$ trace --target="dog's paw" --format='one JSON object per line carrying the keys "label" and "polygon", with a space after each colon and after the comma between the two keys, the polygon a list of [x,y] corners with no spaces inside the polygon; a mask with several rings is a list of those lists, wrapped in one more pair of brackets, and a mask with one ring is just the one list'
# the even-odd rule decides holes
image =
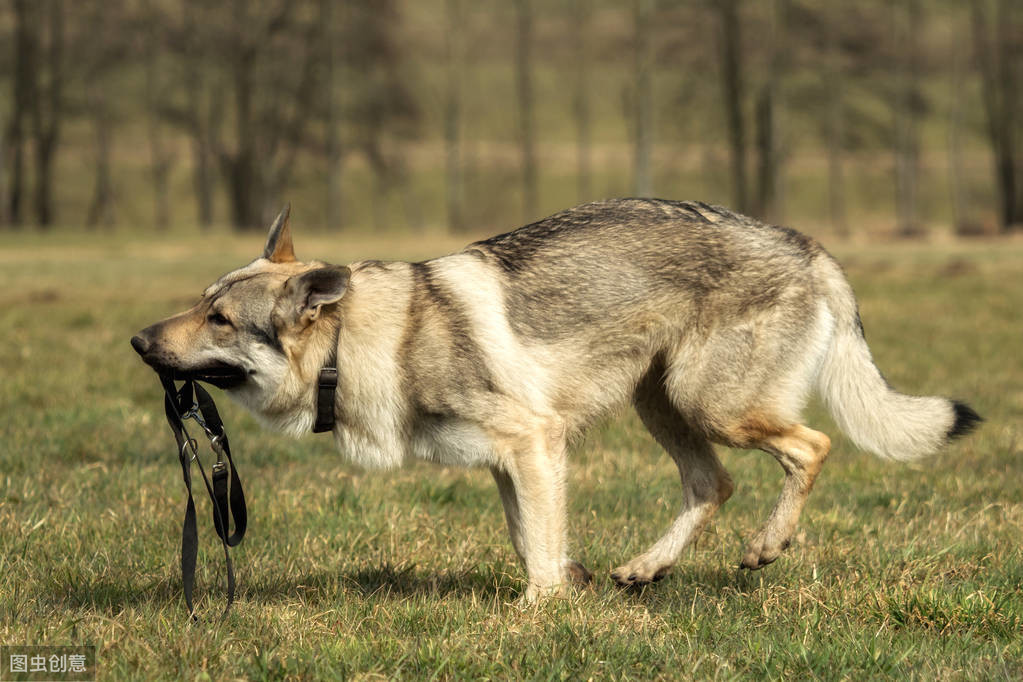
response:
{"label": "dog's paw", "polygon": [[740,567],[749,570],[758,570],[775,561],[790,544],[790,539],[786,538],[782,540],[773,540],[764,533],[758,533],[749,544],[744,552]]}
{"label": "dog's paw", "polygon": [[672,566],[653,566],[641,560],[635,559],[628,563],[613,570],[611,576],[617,585],[621,587],[637,587],[661,580],[670,572]]}
{"label": "dog's paw", "polygon": [[592,573],[587,570],[581,563],[573,560],[568,560],[565,565],[565,569],[567,576],[573,584],[582,586],[586,586],[592,583],[593,577]]}
{"label": "dog's paw", "polygon": [[570,594],[570,585],[566,582],[551,584],[542,584],[530,582],[527,586],[521,598],[524,603],[528,605],[536,604],[552,598],[567,598]]}

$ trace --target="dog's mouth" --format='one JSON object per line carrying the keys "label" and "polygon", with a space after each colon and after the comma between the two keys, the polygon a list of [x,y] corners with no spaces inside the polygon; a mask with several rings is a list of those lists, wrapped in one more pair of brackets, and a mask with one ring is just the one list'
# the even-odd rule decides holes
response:
{"label": "dog's mouth", "polygon": [[184,372],[179,371],[173,378],[178,379],[190,379],[202,381],[223,389],[230,389],[239,386],[246,380],[247,374],[243,368],[224,363],[219,362],[197,369]]}
{"label": "dog's mouth", "polygon": [[131,346],[140,356],[144,362],[150,366],[160,375],[175,380],[197,380],[205,382],[222,389],[234,388],[245,382],[248,374],[243,367],[219,360],[212,360],[195,367],[183,368],[177,363],[178,359],[174,354],[167,352],[151,340],[154,335],[151,330],[163,323],[158,323],[134,336],[131,340]]}
{"label": "dog's mouth", "polygon": [[167,365],[155,360],[142,358],[161,375],[178,381],[185,380],[198,380],[212,385],[221,389],[228,389],[235,388],[245,382],[247,374],[244,368],[219,361],[215,361],[196,368],[184,369]]}

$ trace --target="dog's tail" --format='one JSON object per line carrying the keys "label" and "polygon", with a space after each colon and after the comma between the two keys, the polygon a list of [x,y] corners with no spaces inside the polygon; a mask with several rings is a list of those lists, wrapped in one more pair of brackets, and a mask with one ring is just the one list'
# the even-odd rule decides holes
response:
{"label": "dog's tail", "polygon": [[875,365],[865,339],[852,289],[837,263],[826,256],[817,261],[826,287],[829,307],[835,319],[835,325],[830,344],[824,356],[818,378],[818,389],[838,425],[858,446],[883,458],[901,461],[911,461],[933,454],[951,439],[969,433],[982,419],[974,410],[964,403],[940,397],[919,397],[900,394],[889,385]]}

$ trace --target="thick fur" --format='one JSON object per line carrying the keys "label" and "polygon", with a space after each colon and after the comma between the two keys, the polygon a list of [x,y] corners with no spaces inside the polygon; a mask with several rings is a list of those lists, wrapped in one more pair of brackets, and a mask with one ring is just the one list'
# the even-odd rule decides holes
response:
{"label": "thick fur", "polygon": [[502,497],[514,547],[526,564],[530,600],[590,574],[566,555],[565,445],[595,420],[626,404],[633,403],[646,426],[677,463],[683,483],[682,508],[674,525],[653,547],[612,573],[621,585],[640,584],[661,578],[733,489],[711,443],[765,450],[777,458],[787,476],[778,503],[743,555],[743,565],[754,569],[774,560],[789,542],[801,509],[831,445],[828,437],[801,425],[801,412],[813,387],[819,390],[841,427],[862,447],[890,459],[912,460],[935,452],[949,437],[966,432],[979,417],[966,406],[943,399],[904,396],[887,385],[870,358],[851,289],[835,261],[811,238],[701,203],[624,199],[583,205],[445,257],[419,263],[364,261],[342,267],[295,261],[286,213],[273,226],[263,257],[214,283],[194,309],[142,331],[133,343],[150,365],[198,377],[211,366],[233,366],[242,379],[227,390],[267,423],[297,435],[308,432],[314,419],[316,373],[335,351],[340,375],[334,435],[341,451],[360,465],[389,469],[414,458],[491,469]]}

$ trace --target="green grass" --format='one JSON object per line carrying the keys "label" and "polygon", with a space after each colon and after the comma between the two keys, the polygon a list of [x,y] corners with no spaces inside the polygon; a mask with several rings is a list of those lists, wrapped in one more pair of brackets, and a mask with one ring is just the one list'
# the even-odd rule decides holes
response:
{"label": "green grass", "polygon": [[[815,405],[807,420],[830,434],[836,446],[808,504],[796,540],[780,561],[753,575],[736,570],[744,540],[766,515],[780,487],[781,472],[770,456],[753,452],[722,452],[738,490],[668,579],[639,593],[622,593],[612,585],[607,571],[646,547],[669,524],[680,495],[675,469],[629,414],[596,429],[572,456],[570,537],[573,553],[597,575],[593,588],[535,608],[519,604],[524,575],[508,542],[496,489],[487,473],[420,465],[392,473],[364,473],[346,465],[326,435],[293,442],[263,431],[232,402],[220,400],[247,487],[251,517],[248,537],[233,553],[240,586],[237,604],[227,622],[188,625],[177,566],[183,490],[157,382],[127,345],[133,331],[184,306],[214,277],[251,259],[262,244],[228,235],[104,238],[70,231],[46,237],[4,234],[0,246],[0,425],[0,644],[96,644],[102,679],[524,678],[549,679],[628,678],[1019,679],[1023,674],[1023,353],[1023,242],[869,246],[836,248],[859,294],[869,342],[887,379],[902,390],[967,398],[988,419],[979,432],[917,468],[885,463],[854,449]],[[450,238],[430,236],[398,243],[298,235],[298,255],[344,261],[366,256],[421,257],[456,247]],[[222,566],[205,499],[200,499],[199,611],[212,616],[223,606]]]}

